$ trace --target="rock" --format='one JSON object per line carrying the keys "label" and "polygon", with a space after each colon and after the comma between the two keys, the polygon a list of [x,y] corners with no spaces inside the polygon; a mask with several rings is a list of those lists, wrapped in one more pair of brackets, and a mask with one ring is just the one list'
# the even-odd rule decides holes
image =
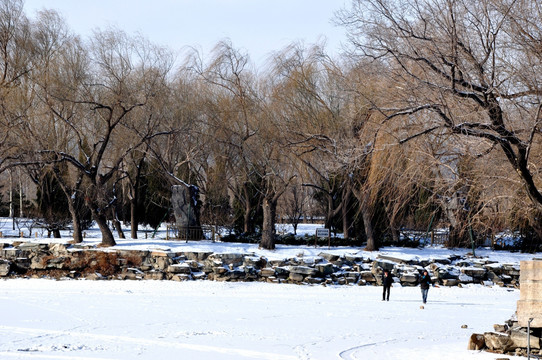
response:
{"label": "rock", "polygon": [[400,282],[402,283],[406,283],[413,284],[417,283],[418,279],[418,277],[416,273],[409,273],[407,274],[403,274],[400,278]]}
{"label": "rock", "polygon": [[460,272],[456,267],[450,266],[441,266],[434,270],[434,271],[439,279],[443,280],[446,279],[458,279]]}
{"label": "rock", "polygon": [[[510,332],[510,337],[515,345],[515,347],[527,348],[528,338],[528,333],[520,328],[513,328]],[[532,335],[530,337],[530,347],[536,349],[540,349],[540,338]]]}
{"label": "rock", "polygon": [[192,272],[190,267],[189,264],[185,263],[180,263],[182,264],[175,264],[168,266],[166,272],[174,274],[189,274]]}
{"label": "rock", "polygon": [[317,255],[325,259],[330,262],[334,262],[339,260],[340,258],[340,256],[338,255],[326,253],[321,253]]}
{"label": "rock", "polygon": [[459,285],[460,281],[457,279],[443,279],[442,282],[443,286],[455,286]]}
{"label": "rock", "polygon": [[243,265],[246,266],[251,266],[259,268],[263,268],[267,266],[267,260],[263,257],[251,256],[247,256],[244,258]]}
{"label": "rock", "polygon": [[324,283],[324,279],[317,277],[313,277],[309,276],[304,279],[305,281],[306,282],[310,284],[320,284]]}
{"label": "rock", "polygon": [[302,282],[304,278],[304,276],[302,274],[298,273],[290,273],[289,275],[289,279],[295,282]]}
{"label": "rock", "polygon": [[106,278],[102,275],[99,273],[92,273],[86,276],[87,281],[88,280],[105,280]]}
{"label": "rock", "polygon": [[444,265],[448,265],[452,263],[451,259],[447,257],[433,257],[432,259],[434,263],[442,264]]}
{"label": "rock", "polygon": [[42,251],[48,251],[49,247],[48,244],[36,243],[23,243],[17,246],[20,250],[27,251],[35,252]]}
{"label": "rock", "polygon": [[143,277],[146,280],[163,280],[165,279],[165,275],[163,272],[157,271],[151,271],[146,273],[145,273]]}
{"label": "rock", "polygon": [[363,257],[358,255],[350,254],[345,254],[344,256],[346,261],[352,263],[360,263],[363,261]]}
{"label": "rock", "polygon": [[167,269],[172,263],[173,262],[171,258],[167,256],[153,256],[154,262],[154,268],[160,271],[166,271]]}
{"label": "rock", "polygon": [[269,268],[263,268],[260,273],[262,277],[268,277],[275,276],[275,269]]}
{"label": "rock", "polygon": [[70,244],[54,243],[49,246],[49,250],[53,255],[58,257],[59,256],[65,255],[68,253],[68,249],[71,245]]}
{"label": "rock", "polygon": [[315,266],[315,270],[324,277],[330,275],[334,272],[333,264],[329,263],[324,263],[326,264],[321,263],[323,264],[316,264]]}
{"label": "rock", "polygon": [[276,267],[275,269],[275,273],[276,277],[280,279],[284,279],[288,278],[290,272],[289,269],[288,269],[284,267]]}
{"label": "rock", "polygon": [[313,268],[305,266],[290,266],[289,270],[291,274],[292,273],[295,273],[300,274],[305,276],[310,275],[314,275],[318,272]]}
{"label": "rock", "polygon": [[364,282],[368,282],[372,283],[376,282],[376,279],[374,275],[371,271],[363,271],[361,272],[360,273],[360,279],[366,281]]}
{"label": "rock", "polygon": [[11,269],[11,263],[6,261],[4,261],[0,263],[0,276],[4,277],[9,275],[9,273]]}
{"label": "rock", "polygon": [[507,331],[508,330],[508,326],[505,324],[494,324],[493,327],[495,332],[498,332],[503,333]]}
{"label": "rock", "polygon": [[461,272],[464,274],[473,278],[480,279],[484,278],[486,274],[486,270],[485,268],[473,267],[463,267],[465,268],[461,268]]}
{"label": "rock", "polygon": [[201,251],[203,252],[183,252],[184,256],[189,260],[202,261],[206,260],[211,254],[214,254],[211,252],[205,252]]}
{"label": "rock", "polygon": [[484,348],[485,346],[485,336],[481,334],[472,334],[469,340],[468,346],[468,350],[480,350]]}
{"label": "rock", "polygon": [[397,263],[388,260],[382,259],[378,259],[373,262],[373,272],[377,269],[379,268],[383,270],[384,271],[386,270],[391,271],[393,270],[396,264]]}
{"label": "rock", "polygon": [[504,281],[496,274],[492,271],[488,271],[487,274],[488,280],[492,281],[494,283],[499,286],[504,286]]}
{"label": "rock", "polygon": [[201,280],[205,279],[207,275],[203,272],[199,271],[201,272],[196,272],[192,273],[192,276],[194,280]]}
{"label": "rock", "polygon": [[458,279],[461,283],[470,283],[474,282],[474,279],[468,275],[461,273]]}
{"label": "rock", "polygon": [[507,352],[515,349],[515,345],[510,336],[511,335],[493,332],[485,332],[484,335],[485,344],[490,350],[497,351]]}
{"label": "rock", "polygon": [[[411,259],[407,259],[399,257],[400,256],[395,256],[383,254],[378,254],[376,262],[377,260],[378,263],[379,259],[386,260],[386,262],[396,264],[408,264]],[[386,269],[386,268],[383,267],[383,269]],[[388,270],[392,270],[390,269],[388,269]]]}
{"label": "rock", "polygon": [[520,267],[519,265],[511,264],[503,264],[503,273],[510,276],[515,277],[519,277],[520,275]]}
{"label": "rock", "polygon": [[225,253],[221,254],[215,253],[206,258],[209,260],[218,260],[225,264],[229,265],[238,266],[242,265],[246,254],[236,253]]}

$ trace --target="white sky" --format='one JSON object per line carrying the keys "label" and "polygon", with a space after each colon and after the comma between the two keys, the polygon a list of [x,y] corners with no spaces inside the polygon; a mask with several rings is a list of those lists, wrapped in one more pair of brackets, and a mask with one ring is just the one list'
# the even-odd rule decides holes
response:
{"label": "white sky", "polygon": [[257,65],[262,64],[270,53],[281,49],[292,42],[301,41],[307,45],[326,39],[328,53],[335,54],[339,52],[341,42],[345,41],[345,30],[330,23],[334,12],[349,4],[349,0],[152,0],[26,0],[25,11],[29,17],[34,18],[36,11],[43,9],[55,9],[63,16],[72,30],[84,38],[91,34],[93,29],[113,26],[123,30],[132,35],[138,32],[156,44],[165,45],[175,51],[181,51],[188,46],[195,47],[201,51],[204,57],[208,57],[211,50],[219,41],[229,37],[234,47],[246,51]]}

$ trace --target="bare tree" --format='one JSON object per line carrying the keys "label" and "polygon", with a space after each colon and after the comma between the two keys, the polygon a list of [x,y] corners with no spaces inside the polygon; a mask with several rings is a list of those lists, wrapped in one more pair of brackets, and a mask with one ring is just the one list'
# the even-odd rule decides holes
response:
{"label": "bare tree", "polygon": [[260,202],[259,189],[261,180],[257,175],[261,172],[253,160],[257,152],[258,142],[255,138],[259,130],[260,125],[259,116],[262,110],[262,99],[258,92],[258,85],[255,77],[250,68],[250,62],[248,56],[235,49],[230,41],[222,41],[216,45],[209,63],[203,63],[202,59],[196,56],[192,59],[192,68],[206,84],[209,92],[205,121],[212,136],[212,141],[215,145],[216,155],[221,157],[225,160],[227,165],[229,190],[244,209],[243,219],[244,233],[253,234],[255,230],[254,214]]}
{"label": "bare tree", "polygon": [[[382,0],[353,0],[351,9],[345,9],[337,20],[347,28],[353,49],[356,53],[382,63],[386,68],[387,80],[393,85],[388,96],[374,100],[374,107],[385,116],[381,125],[397,129],[396,135],[400,144],[431,134],[442,136],[452,135],[462,138],[474,155],[489,156],[500,150],[523,184],[526,193],[536,208],[542,209],[542,195],[537,184],[539,180],[530,157],[538,142],[542,100],[540,50],[532,40],[540,39],[542,18],[539,1],[488,1],[444,0],[432,1],[420,0],[405,2]],[[402,129],[391,124],[402,118]]]}
{"label": "bare tree", "polygon": [[[142,146],[153,138],[162,135],[158,120],[149,115],[138,117],[135,110],[147,106],[152,100],[158,87],[162,86],[171,65],[167,53],[141,39],[130,39],[124,33],[114,30],[96,32],[88,50],[76,43],[66,48],[60,61],[63,67],[61,71],[55,74],[55,83],[42,81],[43,94],[42,98],[48,109],[53,126],[64,131],[51,131],[54,142],[44,143],[42,148],[37,150],[46,161],[67,162],[73,167],[75,184],[82,178],[84,199],[102,233],[102,246],[116,245],[106,221],[110,207],[114,205],[116,199],[107,196],[107,185],[111,188],[121,165],[126,156]],[[69,186],[72,191],[76,186]]]}

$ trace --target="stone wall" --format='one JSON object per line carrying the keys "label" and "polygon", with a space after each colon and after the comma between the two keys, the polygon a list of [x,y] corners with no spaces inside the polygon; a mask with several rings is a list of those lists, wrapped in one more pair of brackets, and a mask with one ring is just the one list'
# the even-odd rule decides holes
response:
{"label": "stone wall", "polygon": [[427,259],[413,258],[408,259],[380,254],[376,259],[350,254],[339,255],[324,251],[317,256],[307,256],[301,253],[294,257],[277,260],[271,260],[253,253],[173,252],[168,249],[148,251],[124,250],[112,248],[98,248],[84,245],[23,243],[7,244],[0,244],[0,277],[26,276],[39,277],[49,276],[57,278],[61,277],[99,279],[120,279],[195,280],[234,281],[262,281],[276,283],[349,285],[379,285],[383,270],[390,270],[395,282],[405,286],[416,286],[421,272],[427,269],[435,282],[445,286],[458,286],[471,283],[515,287],[519,285],[519,264],[498,264],[485,259],[457,255]]}

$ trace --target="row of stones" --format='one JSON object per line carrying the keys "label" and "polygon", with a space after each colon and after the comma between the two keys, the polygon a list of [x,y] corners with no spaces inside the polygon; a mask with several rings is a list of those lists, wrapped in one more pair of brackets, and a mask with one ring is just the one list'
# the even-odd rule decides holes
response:
{"label": "row of stones", "polygon": [[[434,281],[449,286],[471,283],[489,282],[503,286],[517,286],[519,281],[519,264],[497,264],[488,260],[469,257],[452,256],[438,259],[408,260],[381,255],[374,259],[364,258],[358,255],[346,254],[341,256],[330,253],[321,253],[317,256],[305,256],[301,254],[293,258],[276,260],[268,259],[251,254],[233,253],[191,252],[171,252],[166,249],[154,251],[110,250],[82,247],[68,244],[48,244],[23,243],[14,245],[0,244],[0,276],[23,274],[30,270],[39,273],[54,269],[67,271],[67,276],[74,277],[85,276],[92,279],[111,278],[128,279],[183,280],[195,280],[204,279],[220,281],[261,281],[317,284],[321,283],[342,285],[349,284],[366,285],[380,285],[382,271],[387,269],[402,286],[417,286],[420,272],[426,269],[431,273]],[[100,263],[99,254],[111,254],[107,261],[114,261],[115,272],[104,276],[100,271]],[[88,269],[99,269],[92,272]]]}

